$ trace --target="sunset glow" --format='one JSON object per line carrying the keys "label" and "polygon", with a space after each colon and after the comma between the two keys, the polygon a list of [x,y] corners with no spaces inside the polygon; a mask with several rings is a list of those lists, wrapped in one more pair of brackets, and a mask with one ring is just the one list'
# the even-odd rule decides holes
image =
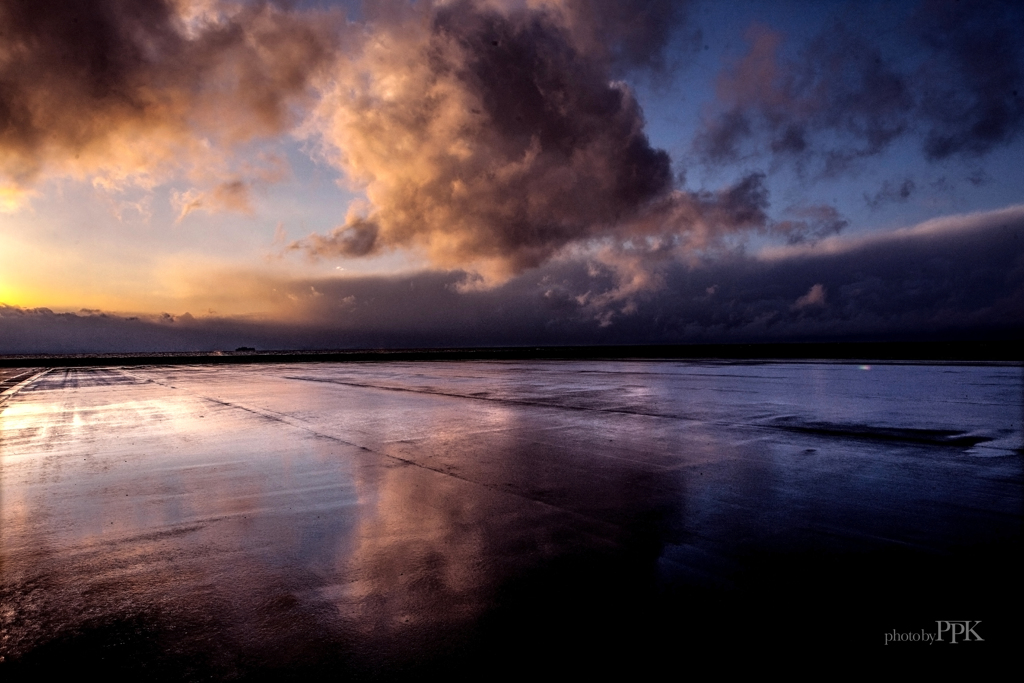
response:
{"label": "sunset glow", "polygon": [[739,666],[811,672],[943,668],[954,658],[985,681],[1020,661],[1024,444],[1024,1],[985,0],[0,0],[0,680],[275,681],[654,680]]}
{"label": "sunset glow", "polygon": [[[462,343],[692,342],[741,340],[1007,334],[1023,320],[1021,280],[1008,265],[1024,248],[1020,162],[1024,121],[1024,55],[1011,29],[1022,17],[1011,3],[901,3],[870,12],[845,4],[614,2],[593,6],[573,0],[364,3],[326,0],[293,3],[198,0],[69,3],[59,11],[25,0],[12,0],[1,7],[0,84],[0,351],[23,352],[44,337],[46,308],[74,329],[83,316],[105,315],[106,327],[77,350],[114,350],[126,319],[207,321],[241,344],[258,328],[261,344],[307,346],[338,338],[344,345]],[[928,297],[908,296],[903,273],[926,251],[934,264],[968,251],[983,260],[954,282],[938,269],[917,285]],[[158,328],[148,350],[214,348],[221,343]],[[502,310],[501,332],[478,316],[479,307]],[[770,283],[740,282],[767,269],[775,271]],[[843,253],[851,268],[825,282]],[[884,256],[871,246],[885,243],[900,250]],[[354,323],[362,306],[375,315]],[[924,228],[942,222],[941,238]]]}

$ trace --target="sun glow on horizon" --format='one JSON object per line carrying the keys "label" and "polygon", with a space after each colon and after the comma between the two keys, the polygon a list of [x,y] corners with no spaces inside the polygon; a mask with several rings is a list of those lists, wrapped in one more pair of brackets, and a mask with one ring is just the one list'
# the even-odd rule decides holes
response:
{"label": "sun glow on horizon", "polygon": [[[181,346],[237,323],[291,331],[283,343],[298,344],[315,329],[355,330],[374,345],[572,342],[615,343],[930,334],[933,328],[976,333],[1022,325],[1019,266],[1024,222],[1019,162],[1024,146],[1022,101],[1005,96],[1024,88],[1024,46],[1002,27],[1024,24],[1024,13],[1013,3],[893,5],[890,32],[825,3],[808,8],[764,2],[687,11],[672,1],[429,0],[361,11],[353,1],[175,0],[150,13],[118,0],[67,3],[59,14],[32,0],[0,0],[0,107],[15,106],[0,132],[0,303],[4,304],[0,346],[18,341],[13,329],[46,329],[24,345],[87,344],[65,330],[137,327],[131,317],[205,327]],[[148,338],[104,332],[95,345],[144,344]],[[940,263],[927,252],[954,253],[965,254]],[[519,320],[520,337],[505,332],[506,320]]]}

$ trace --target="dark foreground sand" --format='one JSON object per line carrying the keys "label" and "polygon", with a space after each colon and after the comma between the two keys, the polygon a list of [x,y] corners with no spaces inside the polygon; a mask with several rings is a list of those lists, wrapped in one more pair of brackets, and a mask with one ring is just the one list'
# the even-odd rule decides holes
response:
{"label": "dark foreground sand", "polygon": [[[1014,366],[778,364],[671,362],[455,362],[53,369],[0,401],[0,676],[10,680],[94,671],[129,680],[393,679],[439,672],[471,676],[617,673],[650,678],[667,666],[683,675],[699,664],[790,668],[814,665],[823,653],[836,669],[895,659],[923,665],[967,660],[978,672],[1020,649],[1022,560],[1021,367]],[[885,643],[888,634],[934,633],[943,620],[971,620],[984,642]]]}

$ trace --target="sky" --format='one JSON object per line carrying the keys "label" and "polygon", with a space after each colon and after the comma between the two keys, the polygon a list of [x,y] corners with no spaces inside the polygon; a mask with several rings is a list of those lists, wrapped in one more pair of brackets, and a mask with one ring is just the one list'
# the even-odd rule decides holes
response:
{"label": "sky", "polygon": [[434,1],[6,0],[0,7],[0,353],[400,347],[1020,338],[1024,325],[1024,52],[1018,37],[1024,10],[1012,2],[695,2],[584,0]]}

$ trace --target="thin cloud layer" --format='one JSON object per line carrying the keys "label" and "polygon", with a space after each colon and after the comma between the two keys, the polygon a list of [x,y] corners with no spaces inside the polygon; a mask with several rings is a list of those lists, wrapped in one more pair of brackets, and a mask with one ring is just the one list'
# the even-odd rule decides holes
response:
{"label": "thin cloud layer", "polygon": [[908,178],[898,184],[892,182],[888,180],[884,181],[881,188],[873,195],[864,194],[865,203],[872,209],[876,209],[885,204],[894,202],[898,203],[907,201],[915,191],[916,185],[914,181]]}
{"label": "thin cloud layer", "polygon": [[912,49],[915,60],[887,55],[883,41],[860,34],[847,23],[836,22],[802,48],[794,58],[785,57],[786,41],[783,34],[761,25],[748,31],[749,52],[718,78],[718,101],[694,141],[694,149],[706,164],[720,165],[751,157],[768,158],[825,176],[841,174],[861,159],[882,153],[901,137],[915,135],[925,158],[934,162],[954,156],[979,157],[1016,139],[1024,125],[1024,50],[1014,28],[1024,24],[1024,12],[1014,3],[940,0],[923,3],[898,29],[908,39],[899,49]]}
{"label": "thin cloud layer", "polygon": [[849,222],[843,218],[835,207],[828,205],[816,205],[812,206],[798,206],[790,207],[787,212],[791,218],[773,222],[769,226],[768,232],[773,235],[783,237],[788,245],[809,243],[813,244],[822,239],[838,235],[848,226]]}
{"label": "thin cloud layer", "polygon": [[897,233],[864,238],[837,237],[812,245],[795,245],[769,255],[733,255],[685,264],[669,259],[657,273],[661,287],[640,286],[623,298],[623,281],[611,270],[585,258],[556,260],[486,290],[459,292],[460,273],[425,272],[397,277],[367,276],[344,279],[297,280],[277,285],[283,297],[295,302],[292,324],[255,319],[179,316],[126,317],[91,311],[68,313],[0,306],[0,353],[115,351],[209,351],[250,345],[261,349],[373,348],[645,343],[705,343],[771,341],[974,339],[1019,338],[1024,331],[1024,206],[1004,210],[932,221]]}

